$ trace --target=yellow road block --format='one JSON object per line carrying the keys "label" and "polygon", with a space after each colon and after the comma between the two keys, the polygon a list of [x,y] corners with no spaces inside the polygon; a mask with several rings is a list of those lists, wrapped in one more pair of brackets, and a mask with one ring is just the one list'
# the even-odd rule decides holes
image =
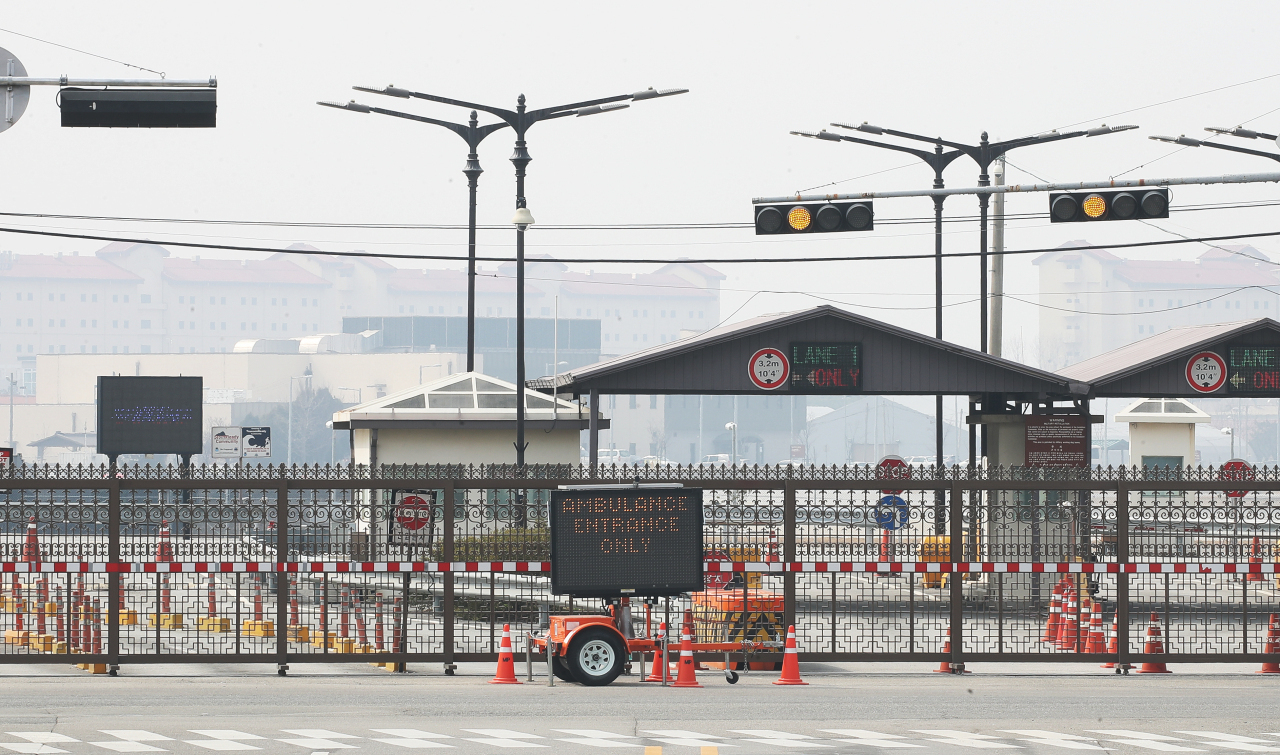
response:
{"label": "yellow road block", "polygon": [[245,620],[242,624],[242,633],[248,636],[255,637],[275,637],[274,622],[265,620],[261,621],[249,620]]}
{"label": "yellow road block", "polygon": [[161,629],[168,629],[175,630],[184,628],[184,616],[181,614],[150,614],[148,618],[148,626],[152,627],[156,627],[158,622]]}
{"label": "yellow road block", "polygon": [[230,619],[225,617],[199,617],[197,621],[197,630],[205,632],[218,633],[229,632],[231,628],[230,623]]}

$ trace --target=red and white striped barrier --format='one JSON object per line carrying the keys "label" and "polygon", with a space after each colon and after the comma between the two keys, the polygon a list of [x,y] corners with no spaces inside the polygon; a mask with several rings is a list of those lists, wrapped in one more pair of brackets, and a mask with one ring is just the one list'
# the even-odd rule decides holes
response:
{"label": "red and white striped barrier", "polygon": [[[705,572],[803,573],[1093,573],[1280,574],[1280,563],[1143,563],[1005,562],[717,562],[704,562]],[[169,562],[80,562],[0,563],[0,573],[273,573],[277,572],[306,573],[550,573],[551,562],[197,562]]]}

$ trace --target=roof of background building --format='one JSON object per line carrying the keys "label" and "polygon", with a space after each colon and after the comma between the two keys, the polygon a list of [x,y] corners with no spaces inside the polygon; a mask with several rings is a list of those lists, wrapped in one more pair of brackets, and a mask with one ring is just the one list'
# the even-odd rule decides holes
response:
{"label": "roof of background building", "polygon": [[258,285],[280,284],[310,286],[330,286],[329,281],[311,273],[289,260],[277,258],[262,260],[228,260],[197,258],[168,258],[163,261],[163,276],[168,280],[179,283],[234,283]]}
{"label": "roof of background building", "polygon": [[1224,339],[1255,331],[1279,328],[1280,324],[1266,317],[1253,320],[1176,327],[1069,366],[1060,369],[1057,373],[1071,380],[1092,384],[1113,382],[1184,354]]}
{"label": "roof of background building", "polygon": [[143,278],[105,259],[94,256],[83,256],[64,254],[47,255],[41,254],[28,255],[14,254],[0,257],[0,278],[11,280],[20,279],[32,280],[43,279],[142,282]]}

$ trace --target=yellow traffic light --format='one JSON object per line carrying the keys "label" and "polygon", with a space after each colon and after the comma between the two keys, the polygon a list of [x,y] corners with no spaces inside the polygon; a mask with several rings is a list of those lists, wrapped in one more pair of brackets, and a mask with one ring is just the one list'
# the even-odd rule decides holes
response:
{"label": "yellow traffic light", "polygon": [[1091,194],[1083,201],[1082,208],[1086,216],[1090,218],[1095,219],[1102,217],[1106,213],[1107,207],[1106,201],[1100,194]]}
{"label": "yellow traffic light", "polygon": [[799,231],[807,230],[812,221],[812,216],[809,210],[803,206],[796,206],[789,211],[787,216],[788,222],[792,229]]}

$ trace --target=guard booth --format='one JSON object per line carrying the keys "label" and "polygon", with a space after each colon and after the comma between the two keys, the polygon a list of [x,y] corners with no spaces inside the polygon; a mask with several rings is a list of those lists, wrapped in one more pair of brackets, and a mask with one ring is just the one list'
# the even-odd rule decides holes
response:
{"label": "guard booth", "polygon": [[[807,310],[763,316],[559,375],[528,382],[532,389],[589,398],[591,418],[599,417],[600,396],[615,394],[780,396],[833,395],[962,395],[970,403],[970,469],[977,468],[977,423],[1004,420],[1021,451],[1022,412],[1035,411],[1033,426],[1044,429],[1036,438],[1048,437],[1067,424],[1075,445],[1046,441],[1031,454],[1032,463],[1088,466],[1090,420],[1084,403],[1089,387],[1060,376],[825,305]],[[1033,525],[989,507],[1015,507],[1023,501],[1012,496],[970,497],[966,522],[948,522],[945,477],[965,471],[925,472],[936,484],[902,485],[900,496],[906,515],[866,516],[900,485],[886,483],[884,491],[846,490],[837,495],[804,489],[795,490],[796,527],[782,528],[783,497],[768,485],[748,483],[754,473],[712,466],[705,473],[744,478],[743,490],[708,492],[705,552],[746,555],[744,560],[848,560],[880,561],[979,560],[984,554],[1007,561]],[[1043,561],[1068,548],[1072,530],[1067,524],[1037,535],[1046,545]],[[899,579],[891,591],[906,604],[911,590],[941,587],[941,578],[925,585],[913,575]],[[786,580],[788,617],[794,617],[796,583],[789,573]],[[593,423],[589,429],[589,458],[595,460],[600,428]],[[749,596],[741,595],[743,617],[753,613]],[[971,522],[1001,522],[983,532]],[[937,427],[938,458],[942,458],[942,426]],[[859,533],[850,543],[849,529]]]}

